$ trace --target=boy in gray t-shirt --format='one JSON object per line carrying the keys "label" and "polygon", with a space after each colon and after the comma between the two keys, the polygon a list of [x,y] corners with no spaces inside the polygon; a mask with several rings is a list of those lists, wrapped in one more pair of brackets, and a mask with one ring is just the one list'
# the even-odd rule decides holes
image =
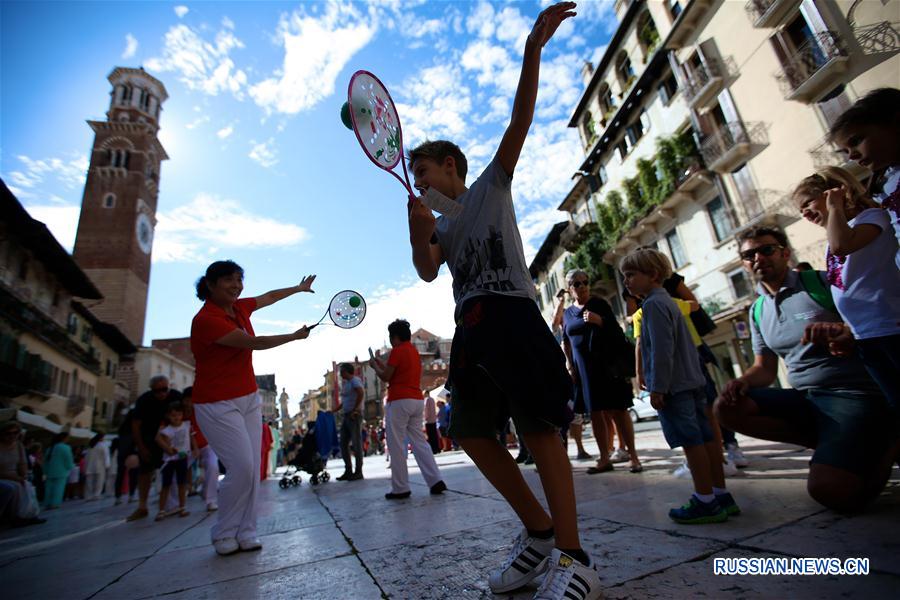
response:
{"label": "boy in gray t-shirt", "polygon": [[[599,598],[600,584],[592,559],[580,548],[571,466],[557,430],[566,424],[566,405],[572,394],[564,356],[536,306],[532,281],[526,266],[510,190],[512,177],[533,117],[542,49],[564,19],[573,16],[574,3],[564,2],[545,9],[538,18],[527,41],[511,120],[492,161],[469,189],[465,185],[467,159],[455,144],[445,141],[427,142],[410,151],[409,161],[417,189],[437,191],[459,204],[462,209],[436,219],[420,198],[410,197],[410,239],[416,271],[425,282],[434,280],[442,263],[446,262],[452,275],[457,326],[452,346],[448,387],[453,395],[450,433],[521,518],[524,526],[502,568],[489,576],[489,585],[495,594],[519,588],[545,573],[537,598]],[[526,483],[510,453],[497,442],[497,434],[511,415],[539,467],[551,515],[546,513]]]}

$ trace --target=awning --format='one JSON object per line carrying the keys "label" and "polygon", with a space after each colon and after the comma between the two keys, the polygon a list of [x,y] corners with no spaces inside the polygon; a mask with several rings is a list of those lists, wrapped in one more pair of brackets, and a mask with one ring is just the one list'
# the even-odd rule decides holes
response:
{"label": "awning", "polygon": [[67,429],[70,437],[81,439],[90,439],[94,437],[95,433],[89,429],[74,427],[68,428],[53,422],[44,417],[20,410],[18,410],[15,419],[24,425],[34,428],[45,430],[55,434]]}

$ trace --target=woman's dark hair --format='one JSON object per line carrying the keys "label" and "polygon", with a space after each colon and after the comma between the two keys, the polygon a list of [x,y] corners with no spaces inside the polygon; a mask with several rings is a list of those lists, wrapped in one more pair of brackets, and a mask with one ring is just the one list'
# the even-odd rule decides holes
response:
{"label": "woman's dark hair", "polygon": [[185,387],[182,391],[182,398],[191,398],[192,396],[192,386],[187,386],[189,387]]}
{"label": "woman's dark hair", "polygon": [[355,369],[353,364],[349,363],[341,363],[339,368],[341,372],[351,375],[355,374]]}
{"label": "woman's dark hair", "polygon": [[411,337],[410,325],[408,321],[402,319],[398,319],[391,323],[388,327],[389,336],[396,337],[402,342],[409,341]]}
{"label": "woman's dark hair", "polygon": [[61,431],[53,436],[51,442],[51,446],[60,443],[64,442],[69,436],[69,431]]}
{"label": "woman's dark hair", "polygon": [[196,295],[202,301],[208,300],[209,292],[208,284],[213,284],[221,278],[229,276],[238,272],[243,279],[244,270],[237,264],[233,261],[229,260],[224,261],[217,261],[209,265],[204,276],[200,277],[196,283]]}
{"label": "woman's dark hair", "polygon": [[181,401],[175,401],[167,404],[166,414],[174,412],[179,412],[184,413],[184,407]]}
{"label": "woman's dark hair", "polygon": [[97,444],[104,438],[104,434],[102,433],[97,433],[89,442],[89,447],[92,448],[96,447]]}
{"label": "woman's dark hair", "polygon": [[842,131],[850,126],[869,125],[887,125],[894,123],[900,113],[900,89],[886,87],[873,90],[857,101],[847,110],[838,117],[830,128],[828,137],[832,140]]}

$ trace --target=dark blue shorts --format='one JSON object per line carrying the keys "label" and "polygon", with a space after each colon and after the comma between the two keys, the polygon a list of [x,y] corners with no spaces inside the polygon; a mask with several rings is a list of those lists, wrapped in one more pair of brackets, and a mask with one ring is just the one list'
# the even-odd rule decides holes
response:
{"label": "dark blue shorts", "polygon": [[863,475],[879,464],[896,433],[883,398],[864,394],[822,390],[805,390],[766,388],[759,388],[750,390],[749,397],[758,407],[760,416],[771,417],[786,420],[801,436],[815,441],[813,446],[815,450],[811,462],[832,466]]}
{"label": "dark blue shorts", "polygon": [[187,481],[187,458],[180,458],[165,462],[161,470],[162,478],[162,483],[164,487],[170,486],[174,477],[178,485],[184,485]]}
{"label": "dark blue shorts", "polygon": [[699,446],[714,440],[714,435],[705,413],[705,409],[707,405],[706,395],[704,386],[693,389],[666,395],[664,408],[658,412],[663,434],[670,448]]}

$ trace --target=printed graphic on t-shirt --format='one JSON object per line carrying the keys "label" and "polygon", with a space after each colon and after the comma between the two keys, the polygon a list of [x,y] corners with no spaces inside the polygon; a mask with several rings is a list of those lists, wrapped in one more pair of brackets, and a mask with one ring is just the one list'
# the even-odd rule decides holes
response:
{"label": "printed graphic on t-shirt", "polygon": [[461,260],[458,262],[454,277],[456,281],[464,282],[461,287],[461,297],[475,289],[499,292],[509,292],[517,289],[511,280],[512,269],[508,264],[504,248],[503,234],[494,227],[490,225],[487,238],[479,240],[468,240]]}
{"label": "printed graphic on t-shirt", "polygon": [[843,278],[843,268],[847,258],[846,256],[840,256],[833,254],[829,247],[826,258],[827,272],[827,279],[830,284],[841,290],[845,289]]}

